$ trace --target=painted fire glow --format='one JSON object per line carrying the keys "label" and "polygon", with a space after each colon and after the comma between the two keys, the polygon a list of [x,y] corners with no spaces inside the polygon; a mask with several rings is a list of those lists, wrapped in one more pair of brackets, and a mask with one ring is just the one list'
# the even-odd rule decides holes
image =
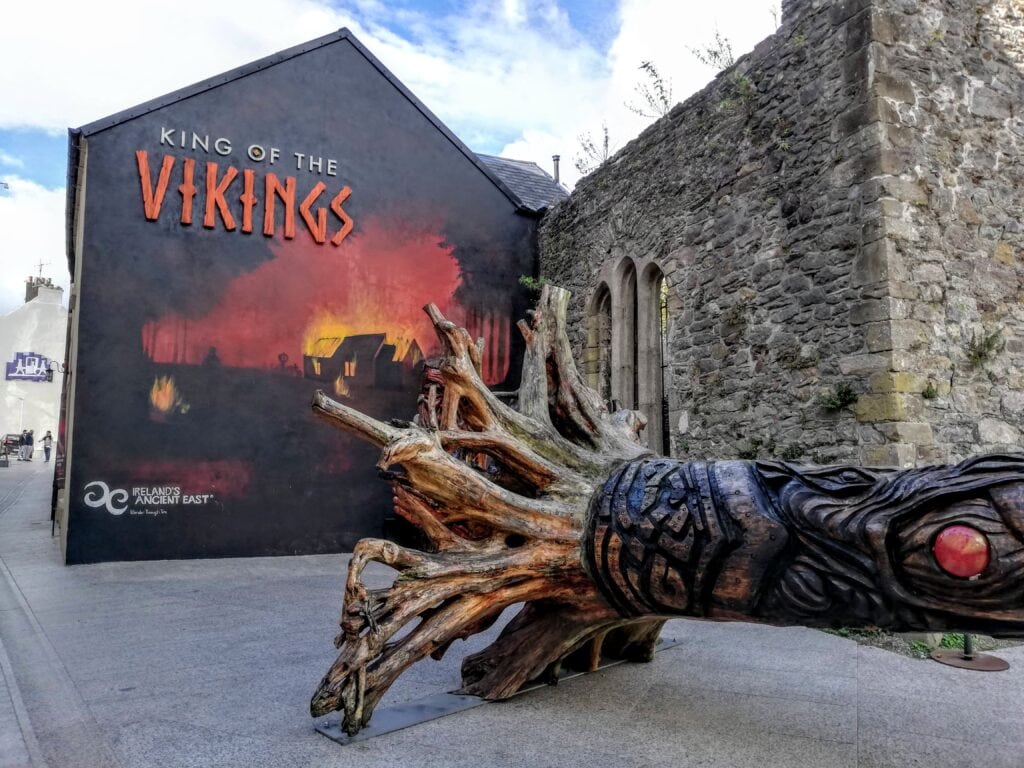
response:
{"label": "painted fire glow", "polygon": [[[229,283],[216,307],[204,316],[192,318],[173,312],[145,324],[142,330],[143,351],[153,362],[196,365],[214,359],[226,366],[267,369],[281,366],[281,353],[298,365],[321,339],[336,339],[363,334],[386,334],[386,343],[395,346],[394,360],[404,359],[414,341],[426,356],[435,349],[436,339],[422,305],[434,301],[448,317],[473,329],[476,313],[466,311],[453,297],[463,278],[452,247],[438,233],[423,229],[414,233],[371,219],[347,240],[343,252],[297,241],[271,244],[275,257]],[[490,384],[502,380],[508,371],[508,319],[485,317],[475,322],[485,339],[485,378]]]}

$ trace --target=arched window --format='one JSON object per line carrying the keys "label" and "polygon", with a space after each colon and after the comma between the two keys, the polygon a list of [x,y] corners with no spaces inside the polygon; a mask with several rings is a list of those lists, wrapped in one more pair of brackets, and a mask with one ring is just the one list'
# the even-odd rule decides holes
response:
{"label": "arched window", "polygon": [[608,404],[612,398],[611,356],[612,334],[612,307],[611,294],[606,283],[601,283],[596,290],[590,305],[587,318],[587,347],[584,362],[588,385],[599,393],[602,399]]}
{"label": "arched window", "polygon": [[[666,374],[669,359],[671,314],[676,310],[667,277],[658,265],[648,262],[639,270],[631,258],[625,257],[617,265],[609,281],[600,283],[591,302],[587,318],[588,343],[587,366],[588,381],[611,405],[641,411],[648,421],[642,436],[652,450],[668,455],[671,449],[670,430],[670,389]],[[608,323],[611,337],[610,380],[604,373],[604,340],[608,338]]]}
{"label": "arched window", "polygon": [[665,371],[667,366],[669,330],[669,286],[664,274],[657,265],[649,264],[644,270],[639,288],[639,300],[641,320],[639,324],[637,368],[640,372],[639,381],[639,409],[646,415],[648,422],[646,433],[648,446],[652,449],[665,454],[670,452],[669,412]]}
{"label": "arched window", "polygon": [[638,364],[639,333],[638,318],[637,272],[633,261],[627,258],[623,262],[620,280],[620,303],[617,326],[613,328],[613,337],[617,336],[618,360],[619,373],[614,391],[621,407],[639,409],[640,370]]}

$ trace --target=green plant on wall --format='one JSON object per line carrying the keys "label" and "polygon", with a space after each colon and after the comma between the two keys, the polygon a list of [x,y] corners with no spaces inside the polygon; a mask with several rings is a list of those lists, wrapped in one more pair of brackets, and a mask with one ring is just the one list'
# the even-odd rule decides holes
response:
{"label": "green plant on wall", "polygon": [[803,457],[805,450],[804,446],[799,443],[793,443],[786,446],[781,453],[780,456],[784,461],[796,461]]}
{"label": "green plant on wall", "polygon": [[748,446],[741,448],[737,451],[737,458],[745,460],[751,460],[756,459],[762,456],[771,457],[774,455],[776,444],[774,437],[769,435],[766,439],[755,437],[751,438]]}
{"label": "green plant on wall", "polygon": [[656,119],[668,115],[674,105],[671,80],[664,78],[654,63],[650,61],[643,61],[639,68],[645,73],[646,80],[637,84],[634,89],[641,99],[640,103],[628,102],[624,104],[630,111],[642,117]]}
{"label": "green plant on wall", "polygon": [[716,29],[713,42],[697,48],[689,48],[694,57],[703,64],[722,72],[735,64],[735,58],[732,48],[731,41]]}
{"label": "green plant on wall", "polygon": [[929,380],[921,393],[923,398],[929,400],[937,398],[939,393],[937,388],[933,381]]}
{"label": "green plant on wall", "polygon": [[824,391],[819,395],[819,402],[822,408],[831,412],[837,412],[856,403],[858,399],[858,396],[851,385],[847,382],[841,382],[832,389]]}
{"label": "green plant on wall", "polygon": [[531,291],[535,293],[539,293],[543,287],[548,281],[543,277],[535,278],[528,275],[521,275],[518,279],[519,284]]}
{"label": "green plant on wall", "polygon": [[969,369],[977,369],[992,361],[1004,347],[1001,329],[996,329],[990,332],[974,333],[966,348]]}

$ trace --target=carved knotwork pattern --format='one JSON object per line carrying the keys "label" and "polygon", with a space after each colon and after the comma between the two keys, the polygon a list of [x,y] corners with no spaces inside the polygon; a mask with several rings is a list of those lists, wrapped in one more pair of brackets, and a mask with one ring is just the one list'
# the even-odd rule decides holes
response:
{"label": "carved knotwork pattern", "polygon": [[721,514],[716,478],[705,462],[680,463],[676,461],[651,459],[626,463],[613,473],[594,500],[585,550],[587,566],[607,600],[624,615],[667,614],[704,615],[710,603],[717,573],[727,555],[741,543],[741,534],[727,515]]}

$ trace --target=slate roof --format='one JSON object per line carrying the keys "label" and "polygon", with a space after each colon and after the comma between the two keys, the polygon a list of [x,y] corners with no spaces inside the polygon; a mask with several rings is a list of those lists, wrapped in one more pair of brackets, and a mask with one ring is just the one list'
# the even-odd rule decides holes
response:
{"label": "slate roof", "polygon": [[488,169],[506,185],[520,201],[523,207],[535,212],[539,212],[568,197],[568,192],[547,173],[534,162],[509,159],[477,153],[478,157]]}

